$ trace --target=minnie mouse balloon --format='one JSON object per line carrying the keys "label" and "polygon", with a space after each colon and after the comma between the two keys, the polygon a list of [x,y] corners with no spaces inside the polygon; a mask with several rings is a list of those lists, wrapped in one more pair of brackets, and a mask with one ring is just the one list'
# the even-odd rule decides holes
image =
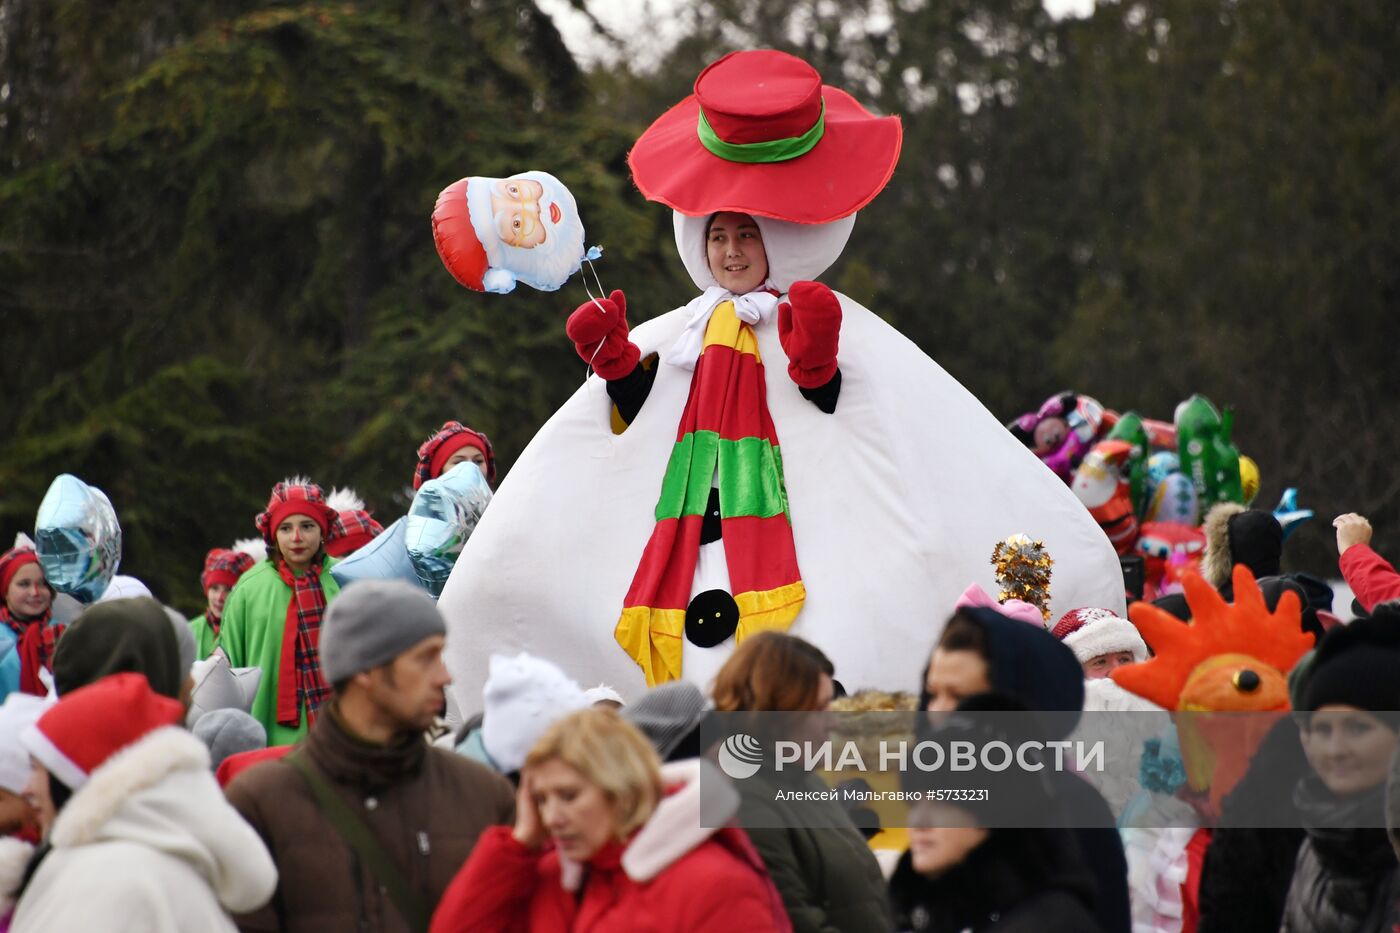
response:
{"label": "minnie mouse balloon", "polygon": [[474,530],[491,498],[491,489],[476,464],[467,462],[458,464],[438,478],[424,483],[417,492],[405,521],[407,551],[421,583],[433,597],[439,596],[465,543]]}
{"label": "minnie mouse balloon", "polygon": [[37,554],[47,580],[57,591],[71,595],[83,603],[91,604],[105,592],[116,573],[121,555],[121,530],[111,503],[102,491],[69,474],[61,474],[53,481],[41,503],[36,518],[35,540]]}
{"label": "minnie mouse balloon", "polygon": [[470,177],[459,180],[440,192],[432,217],[434,240],[443,263],[458,282],[469,289],[503,294],[511,292],[519,281],[543,291],[556,291],[580,266],[585,258],[592,260],[602,256],[599,248],[584,249],[584,231],[573,195],[559,180],[546,172],[530,171],[504,178]]}
{"label": "minnie mouse balloon", "polygon": [[331,568],[331,575],[342,588],[360,580],[371,579],[387,579],[402,580],[417,586],[421,585],[405,545],[406,519],[400,518],[388,526],[385,530]]}

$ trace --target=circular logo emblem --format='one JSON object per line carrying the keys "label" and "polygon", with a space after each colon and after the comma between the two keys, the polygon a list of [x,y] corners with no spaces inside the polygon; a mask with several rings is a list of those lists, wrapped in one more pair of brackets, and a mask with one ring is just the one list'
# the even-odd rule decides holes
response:
{"label": "circular logo emblem", "polygon": [[729,737],[721,744],[717,757],[721,770],[732,779],[741,780],[751,777],[759,770],[763,757],[761,744],[750,735],[739,733]]}

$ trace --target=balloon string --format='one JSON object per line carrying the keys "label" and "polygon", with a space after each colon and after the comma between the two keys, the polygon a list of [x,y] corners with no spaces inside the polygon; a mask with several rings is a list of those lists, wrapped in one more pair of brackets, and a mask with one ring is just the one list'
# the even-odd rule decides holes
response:
{"label": "balloon string", "polygon": [[[604,290],[594,264],[591,259],[585,257],[584,261],[593,275],[599,293],[596,297],[588,286],[587,275],[581,276],[581,280],[590,299],[597,308],[601,314],[607,314],[606,310],[601,304],[600,299]],[[593,350],[586,365],[585,380],[593,369],[592,364],[598,352],[600,352],[607,338],[606,333]]]}

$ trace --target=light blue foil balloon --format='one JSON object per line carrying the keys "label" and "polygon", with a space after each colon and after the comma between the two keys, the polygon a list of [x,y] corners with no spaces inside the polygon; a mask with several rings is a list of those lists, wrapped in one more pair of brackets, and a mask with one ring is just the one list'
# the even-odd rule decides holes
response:
{"label": "light blue foil balloon", "polygon": [[422,586],[405,546],[406,519],[400,518],[389,525],[386,529],[348,557],[336,563],[330,570],[332,576],[342,588],[354,582],[369,579],[387,579],[402,580],[417,586]]}
{"label": "light blue foil balloon", "polygon": [[35,540],[37,554],[47,580],[57,591],[71,595],[84,604],[90,604],[97,600],[108,587],[119,566],[122,540],[116,514],[106,495],[100,490],[69,474],[61,474],[53,481],[41,503],[36,517]]}
{"label": "light blue foil balloon", "polygon": [[1285,542],[1295,529],[1304,522],[1314,517],[1314,510],[1300,508],[1297,500],[1298,492],[1296,488],[1290,487],[1285,490],[1273,514],[1281,527]]}
{"label": "light blue foil balloon", "polygon": [[433,597],[439,596],[465,543],[474,530],[491,498],[491,489],[476,464],[465,462],[457,465],[438,478],[424,483],[417,492],[406,518],[406,548],[419,579]]}

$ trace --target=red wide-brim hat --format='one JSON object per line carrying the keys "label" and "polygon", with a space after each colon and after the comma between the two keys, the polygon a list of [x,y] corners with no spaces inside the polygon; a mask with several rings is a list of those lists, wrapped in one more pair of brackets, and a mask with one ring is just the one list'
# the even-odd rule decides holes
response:
{"label": "red wide-brim hat", "polygon": [[776,50],[734,52],[709,65],[696,80],[693,94],[663,114],[641,136],[627,157],[635,183],[644,196],[693,217],[729,210],[803,224],[822,224],[846,217],[868,204],[885,187],[897,164],[903,132],[898,116],[875,117],[843,90],[822,84],[818,74],[806,61]]}

